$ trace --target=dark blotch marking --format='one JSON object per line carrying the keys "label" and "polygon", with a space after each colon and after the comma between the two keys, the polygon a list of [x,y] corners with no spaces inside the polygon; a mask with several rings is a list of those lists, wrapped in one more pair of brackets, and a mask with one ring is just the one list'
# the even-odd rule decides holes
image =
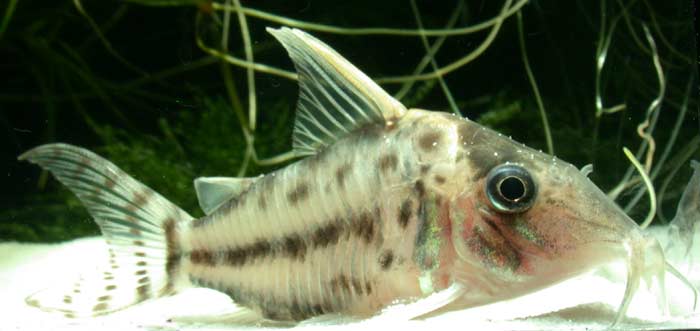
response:
{"label": "dark blotch marking", "polygon": [[305,259],[306,251],[307,249],[306,244],[300,236],[296,235],[291,235],[284,238],[283,243],[283,247],[286,254],[291,257],[298,259],[302,261]]}
{"label": "dark blotch marking", "polygon": [[440,175],[435,175],[434,177],[434,181],[438,184],[444,184],[446,182],[446,178]]}
{"label": "dark blotch marking", "polygon": [[208,250],[201,249],[199,250],[195,250],[190,253],[190,260],[192,264],[200,265],[213,266],[216,264],[215,262],[214,256],[212,252]]}
{"label": "dark blotch marking", "polygon": [[138,261],[136,264],[137,266],[142,267],[146,266],[147,264],[147,262],[145,261]]}
{"label": "dark blotch marking", "polygon": [[136,281],[140,284],[150,283],[150,281],[149,277],[143,277],[137,280],[139,281]]}
{"label": "dark blotch marking", "polygon": [[344,164],[336,169],[335,176],[336,182],[339,188],[343,189],[345,187],[345,183],[348,175],[351,169],[351,168],[350,164]]}
{"label": "dark blotch marking", "polygon": [[386,174],[392,171],[395,171],[397,167],[398,163],[398,158],[395,154],[391,153],[393,154],[386,154],[381,156],[378,160],[378,166],[381,171]]}
{"label": "dark blotch marking", "polygon": [[63,302],[67,304],[71,304],[72,302],[72,297],[68,296],[64,296],[63,301]]}
{"label": "dark blotch marking", "polygon": [[420,148],[424,151],[431,151],[435,147],[434,145],[439,143],[441,139],[442,135],[439,131],[435,130],[434,131],[430,131],[422,134],[418,139],[418,143]]}
{"label": "dark blotch marking", "polygon": [[150,284],[145,284],[138,286],[136,289],[136,300],[140,302],[145,300],[149,298],[150,286]]}
{"label": "dark blotch marking", "polygon": [[413,203],[410,199],[406,199],[401,205],[399,209],[399,215],[398,220],[399,224],[402,228],[406,228],[409,222],[412,215]]}
{"label": "dark blotch marking", "polygon": [[356,294],[357,293],[359,295],[363,295],[363,288],[358,278],[353,277],[351,280],[351,284]]}
{"label": "dark blotch marking", "polygon": [[173,280],[180,266],[181,254],[180,246],[176,239],[176,224],[174,218],[168,217],[163,224],[166,242],[166,249],[167,253],[165,271],[166,269],[166,283],[161,291],[161,294],[171,293],[174,287]]}
{"label": "dark blotch marking", "polygon": [[97,301],[102,302],[111,300],[111,296],[107,295],[103,296],[101,296],[97,298]]}
{"label": "dark blotch marking", "polygon": [[[510,146],[503,146],[500,148],[494,148],[489,146],[488,148],[484,147],[474,148],[469,155],[469,161],[475,172],[473,179],[475,181],[485,177],[492,168],[507,161],[519,163],[527,163],[526,168],[531,162],[526,162],[519,157],[517,153],[514,152]],[[494,152],[498,153],[495,156]]]}
{"label": "dark blotch marking", "polygon": [[96,312],[106,310],[108,306],[107,303],[103,302],[101,303],[99,303],[93,307],[93,311]]}
{"label": "dark blotch marking", "polygon": [[474,136],[474,127],[471,125],[467,123],[461,123],[457,128],[458,138],[458,142],[460,146],[467,146],[471,144]]}
{"label": "dark blotch marking", "polygon": [[135,252],[134,256],[135,255],[137,257],[145,257],[146,255],[146,253],[144,252]]}
{"label": "dark blotch marking", "polygon": [[337,223],[333,222],[315,230],[311,238],[311,242],[314,248],[323,248],[333,244],[337,243],[341,232]]}
{"label": "dark blotch marking", "polygon": [[379,257],[379,264],[382,270],[386,270],[390,269],[394,260],[394,255],[392,251],[390,250],[385,250]]}
{"label": "dark blotch marking", "polygon": [[330,280],[331,290],[337,293],[341,290],[345,292],[350,292],[350,283],[348,279],[345,275],[342,274]]}
{"label": "dark blotch marking", "polygon": [[145,244],[144,241],[139,240],[135,240],[134,242],[133,240],[133,244],[136,246],[142,247],[146,245]]}
{"label": "dark blotch marking", "polygon": [[145,270],[139,270],[135,272],[135,275],[140,276],[146,275],[147,273],[147,271]]}
{"label": "dark blotch marking", "polygon": [[141,236],[142,234],[141,230],[135,228],[131,228],[129,231],[129,233],[134,235],[137,236]]}
{"label": "dark blotch marking", "polygon": [[363,239],[365,243],[370,243],[373,239],[375,235],[375,222],[372,216],[369,212],[366,211],[361,213],[353,223],[353,233],[357,236]]}
{"label": "dark blotch marking", "polygon": [[429,165],[423,164],[425,165],[421,165],[420,169],[420,173],[423,174],[423,175],[428,173],[428,172],[431,168],[431,166]]}
{"label": "dark blotch marking", "polygon": [[414,189],[419,198],[423,198],[424,197],[426,192],[425,187],[425,186],[422,180],[417,180],[414,186]]}
{"label": "dark blotch marking", "polygon": [[116,289],[117,288],[116,285],[107,285],[105,288],[106,291],[111,291]]}
{"label": "dark blotch marking", "polygon": [[235,266],[239,266],[244,264],[248,261],[251,261],[257,258],[262,257],[269,255],[272,251],[272,247],[268,241],[262,240],[258,240],[258,241],[250,245],[245,246],[240,248],[234,249],[229,250],[224,253],[224,262],[230,265]]}
{"label": "dark blotch marking", "polygon": [[288,192],[287,197],[288,200],[290,204],[294,205],[305,199],[309,196],[309,188],[308,184],[304,183],[298,184],[295,188]]}
{"label": "dark blotch marking", "polygon": [[365,288],[367,295],[371,295],[372,293],[373,288],[371,282],[367,281],[365,284]]}

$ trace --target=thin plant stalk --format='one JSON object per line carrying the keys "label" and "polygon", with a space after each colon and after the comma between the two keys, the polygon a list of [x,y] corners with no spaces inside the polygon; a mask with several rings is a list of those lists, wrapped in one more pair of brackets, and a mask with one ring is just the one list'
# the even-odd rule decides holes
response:
{"label": "thin plant stalk", "polygon": [[[452,111],[456,115],[463,117],[449,89],[442,76],[438,76],[437,79]],[[434,54],[430,54],[431,48],[425,35],[421,35],[420,37],[423,45],[426,50],[426,56],[428,56],[430,60],[431,65],[434,71],[437,71],[438,69],[437,61],[435,59]],[[415,0],[411,0],[410,2],[416,23],[420,31],[424,31],[422,20],[419,11],[415,2]],[[458,5],[461,7],[461,0]],[[454,10],[454,12],[459,12],[458,10]]]}
{"label": "thin plant stalk", "polygon": [[650,209],[644,221],[640,226],[642,229],[646,229],[651,223],[656,213],[656,197],[654,188],[652,183],[648,176],[646,171],[629,149],[623,146],[623,151],[626,156],[636,169],[643,180],[647,190],[649,198]]}
{"label": "thin plant stalk", "polygon": [[[348,28],[307,22],[286,17],[246,7],[232,8],[224,4],[216,3],[212,3],[213,10],[240,10],[246,15],[288,26],[306,30],[348,35],[382,35],[405,36],[450,36],[470,34],[476,32],[487,29],[495,25],[500,25],[504,17],[500,15],[483,22],[468,27],[443,29],[426,29],[428,30],[414,29],[384,28]],[[529,0],[520,0],[512,7],[506,5],[507,10],[503,14],[507,17],[512,15],[522,8]],[[505,2],[509,3],[512,1],[508,0]]]}
{"label": "thin plant stalk", "polygon": [[526,72],[536,100],[545,135],[548,151],[549,154],[554,155],[554,149],[552,137],[547,115],[535,78],[530,66],[527,54],[524,37],[524,32],[522,16],[520,10],[517,14],[517,18],[519,37],[519,41],[522,58]]}

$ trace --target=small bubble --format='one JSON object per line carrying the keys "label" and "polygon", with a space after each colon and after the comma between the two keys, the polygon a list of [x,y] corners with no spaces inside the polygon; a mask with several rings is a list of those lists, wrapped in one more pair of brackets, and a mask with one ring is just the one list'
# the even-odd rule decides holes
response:
{"label": "small bubble", "polygon": [[437,142],[433,142],[432,145],[433,147],[437,146]]}
{"label": "small bubble", "polygon": [[494,152],[494,156],[498,157],[496,156],[498,156],[498,152]]}

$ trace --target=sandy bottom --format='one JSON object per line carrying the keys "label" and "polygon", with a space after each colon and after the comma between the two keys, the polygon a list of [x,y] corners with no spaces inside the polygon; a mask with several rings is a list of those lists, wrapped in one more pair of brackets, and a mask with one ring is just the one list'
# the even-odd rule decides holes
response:
{"label": "sandy bottom", "polygon": [[[190,289],[172,297],[152,300],[110,315],[94,318],[68,319],[59,314],[45,312],[25,304],[24,297],[52,285],[74,281],[80,273],[94,267],[93,261],[106,261],[106,244],[99,238],[88,238],[57,245],[40,244],[0,243],[0,330],[209,330],[267,329],[267,326],[245,326],[228,324],[196,323],[187,324],[168,322],[173,317],[198,315],[213,316],[233,311],[237,308],[226,295],[207,289]],[[592,273],[523,297],[490,305],[446,314],[424,320],[410,321],[398,319],[391,312],[400,312],[401,307],[393,307],[388,314],[364,321],[318,321],[297,326],[294,329],[352,330],[365,329],[441,330],[597,330],[609,327],[624,291],[624,266],[613,265],[602,272]],[[662,316],[657,308],[656,299],[650,291],[640,290],[631,305],[627,320],[618,328],[627,330],[670,329],[700,329],[700,311],[692,312],[692,295],[689,289],[667,273],[666,282],[671,316]],[[689,276],[700,288],[700,270],[695,269]],[[657,229],[663,243],[664,229]]]}

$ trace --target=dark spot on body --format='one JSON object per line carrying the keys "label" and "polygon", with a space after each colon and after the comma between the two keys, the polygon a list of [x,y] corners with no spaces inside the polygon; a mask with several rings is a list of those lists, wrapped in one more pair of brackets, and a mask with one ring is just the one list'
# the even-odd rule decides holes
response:
{"label": "dark spot on body", "polygon": [[365,288],[367,295],[370,295],[372,292],[373,288],[371,282],[367,281],[365,284]]}
{"label": "dark spot on body", "polygon": [[149,277],[141,277],[143,278],[139,278],[137,282],[139,283],[137,284],[142,284],[149,283],[150,281]]}
{"label": "dark spot on body", "polygon": [[152,193],[150,190],[145,190],[143,191],[134,193],[133,201],[133,205],[139,208],[141,208],[147,204],[148,200]]}
{"label": "dark spot on body", "polygon": [[143,241],[139,240],[135,240],[134,242],[133,240],[133,244],[136,246],[142,247],[146,245],[145,244]]}
{"label": "dark spot on body", "polygon": [[197,250],[193,250],[190,254],[190,260],[192,264],[198,265],[215,266],[215,261],[213,253],[211,251],[203,249],[199,249]]}
{"label": "dark spot on body", "polygon": [[116,289],[116,285],[107,285],[105,288],[106,291],[111,291]]}
{"label": "dark spot on body", "polygon": [[144,252],[136,252],[133,254],[137,257],[145,257],[146,255],[146,253]]}
{"label": "dark spot on body", "polygon": [[392,171],[396,171],[398,163],[398,158],[396,154],[390,153],[392,154],[386,154],[379,157],[378,162],[378,167],[382,173],[387,174]]}
{"label": "dark spot on body", "polygon": [[311,238],[311,242],[314,248],[318,247],[322,248],[337,243],[340,235],[340,230],[338,226],[334,220],[333,222],[327,225],[318,228],[314,232]]}
{"label": "dark spot on body", "polygon": [[434,181],[438,184],[444,184],[446,182],[446,178],[440,175],[435,175],[434,177]]}
{"label": "dark spot on body", "polygon": [[424,197],[426,192],[425,187],[425,186],[422,180],[417,180],[414,186],[414,190],[415,190],[419,198],[420,198]]}
{"label": "dark spot on body", "polygon": [[139,270],[135,272],[135,275],[140,276],[146,275],[147,273],[147,271],[145,270]]}
{"label": "dark spot on body", "polygon": [[233,249],[225,252],[224,256],[225,260],[225,262],[229,265],[235,266],[239,266],[245,264],[247,257],[246,251],[243,249]]}
{"label": "dark spot on body", "polygon": [[379,264],[382,270],[386,270],[390,269],[394,260],[394,255],[392,251],[390,250],[385,250],[379,257]]}
{"label": "dark spot on body", "polygon": [[111,300],[111,296],[107,295],[103,296],[101,296],[97,298],[97,301],[102,302]]}
{"label": "dark spot on body", "polygon": [[334,292],[337,293],[341,290],[347,293],[351,292],[350,291],[350,283],[347,277],[343,274],[340,275],[336,277],[334,277],[331,281],[331,287]]}
{"label": "dark spot on body", "polygon": [[306,251],[307,247],[305,242],[300,236],[296,235],[290,235],[285,238],[283,242],[284,249],[287,255],[293,258],[298,259],[302,261],[305,259]]}
{"label": "dark spot on body", "polygon": [[474,126],[466,122],[465,122],[458,125],[457,130],[458,138],[458,142],[460,146],[466,146],[472,144],[472,139],[474,135],[475,131],[474,130]]}
{"label": "dark spot on body", "polygon": [[[515,163],[522,163],[523,160],[515,152],[511,146],[504,145],[500,148],[494,148],[490,146],[486,146],[472,149],[469,156],[468,156],[470,164],[474,170],[474,175],[473,180],[478,180],[486,176],[492,168],[507,161]],[[531,164],[528,161],[526,167]]]}
{"label": "dark spot on body", "polygon": [[163,223],[166,245],[166,263],[165,267],[166,275],[166,283],[161,291],[162,294],[170,293],[174,287],[173,280],[180,266],[181,254],[179,242],[177,241],[176,234],[176,223],[174,218],[169,216]]}
{"label": "dark spot on body", "polygon": [[147,262],[143,261],[138,261],[136,264],[137,266],[142,267],[146,266],[147,264]]}
{"label": "dark spot on body", "polygon": [[411,218],[412,214],[413,203],[410,199],[406,199],[401,205],[399,209],[398,221],[401,228],[406,228]]}
{"label": "dark spot on body", "polygon": [[107,303],[101,302],[103,303],[99,303],[93,307],[93,311],[96,312],[106,310],[108,306]]}
{"label": "dark spot on body", "polygon": [[335,174],[335,178],[337,186],[342,189],[345,187],[345,183],[347,179],[347,177],[352,169],[350,165],[346,163],[336,169]]}
{"label": "dark spot on body", "polygon": [[71,304],[72,302],[72,297],[68,296],[64,296],[63,301],[63,302],[67,304]]}
{"label": "dark spot on body", "polygon": [[429,165],[425,164],[420,166],[420,173],[424,175],[428,173],[428,172],[431,168],[431,166]]}
{"label": "dark spot on body", "polygon": [[375,222],[369,212],[365,211],[365,212],[360,213],[353,223],[353,231],[355,235],[363,239],[364,243],[370,243],[374,237],[375,233]]}
{"label": "dark spot on body", "polygon": [[129,231],[130,234],[137,236],[141,236],[142,234],[141,230],[135,228],[131,228]]}
{"label": "dark spot on body", "polygon": [[146,284],[141,285],[136,288],[136,301],[139,302],[143,301],[149,298],[150,296],[150,288],[151,290],[150,284],[146,283]]}
{"label": "dark spot on body", "polygon": [[293,189],[287,193],[287,198],[290,204],[294,205],[305,199],[309,196],[309,187],[307,183],[302,183],[300,184],[299,184]]}
{"label": "dark spot on body", "polygon": [[353,288],[353,289],[357,295],[363,295],[364,290],[359,279],[355,277],[351,278],[351,284]]}
{"label": "dark spot on body", "polygon": [[441,132],[434,130],[423,133],[418,139],[418,144],[420,148],[424,151],[430,151],[434,149],[440,142],[442,136]]}

